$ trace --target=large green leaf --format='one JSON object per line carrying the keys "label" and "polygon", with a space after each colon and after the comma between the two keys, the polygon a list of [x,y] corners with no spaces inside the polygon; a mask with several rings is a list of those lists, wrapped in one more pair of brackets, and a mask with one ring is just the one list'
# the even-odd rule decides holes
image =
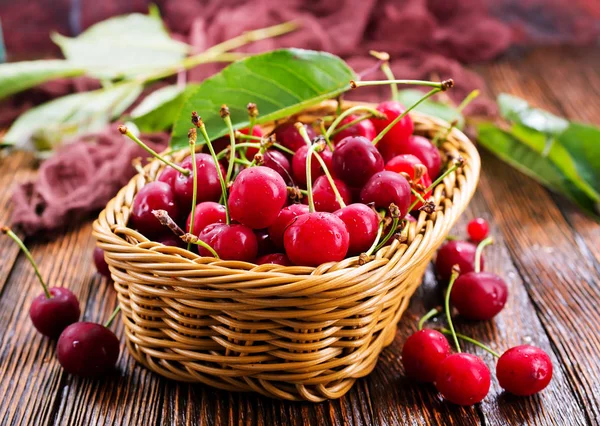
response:
{"label": "large green leaf", "polygon": [[504,118],[510,121],[515,122],[548,135],[557,135],[567,129],[569,122],[563,118],[553,115],[547,111],[531,107],[527,101],[512,95],[502,93],[497,98],[500,113]]}
{"label": "large green leaf", "polygon": [[[464,117],[458,110],[458,109],[446,103],[430,99],[424,101],[417,106],[415,110],[440,118],[450,123],[456,120],[457,122],[457,128],[462,129],[464,126]],[[407,89],[398,91],[397,100],[406,106],[412,105],[419,101],[423,97],[425,93],[416,89]]]}
{"label": "large green leaf", "polygon": [[230,65],[219,73],[203,82],[186,100],[174,125],[171,146],[176,148],[187,146],[187,134],[190,127],[191,112],[195,110],[200,114],[206,126],[209,136],[213,139],[227,133],[227,129],[218,113],[222,104],[228,104],[235,129],[243,128],[249,124],[246,105],[251,102],[255,103],[260,111],[257,124],[287,117],[324,100],[332,98],[349,89],[349,81],[357,77],[342,59],[328,53],[297,49],[281,49],[243,59]]}
{"label": "large green leaf", "polygon": [[78,66],[86,68],[90,74],[102,79],[113,79],[151,73],[168,67],[175,66],[185,57],[189,50],[189,46],[170,37],[159,17],[153,15],[133,14],[115,17],[98,23],[92,26],[76,38],[69,38],[56,33],[52,35],[52,39],[61,49],[65,57]]}
{"label": "large green leaf", "polygon": [[3,142],[24,148],[32,146],[40,151],[52,149],[65,138],[101,129],[113,119],[118,117],[132,104],[142,91],[142,84],[135,82],[116,84],[111,88],[68,95],[40,105],[27,111],[16,120],[3,138]]}
{"label": "large green leaf", "polygon": [[570,123],[569,127],[562,133],[557,138],[558,143],[568,152],[575,162],[575,166],[578,170],[579,174],[595,191],[600,193],[600,128],[578,123]]}
{"label": "large green leaf", "polygon": [[28,61],[0,64],[0,99],[38,85],[42,83],[56,78],[65,77],[71,77],[83,74],[85,70],[68,61],[62,60],[40,60],[36,61]]}

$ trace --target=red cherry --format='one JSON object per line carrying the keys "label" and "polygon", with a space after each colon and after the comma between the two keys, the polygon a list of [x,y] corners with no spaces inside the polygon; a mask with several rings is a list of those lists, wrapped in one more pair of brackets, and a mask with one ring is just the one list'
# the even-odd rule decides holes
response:
{"label": "red cherry", "polygon": [[152,213],[153,210],[165,210],[175,221],[179,216],[179,209],[175,199],[175,194],[170,185],[164,182],[155,181],[149,183],[142,187],[135,197],[133,201],[131,212],[131,226],[147,237],[157,235],[164,231],[164,228]]}
{"label": "red cherry", "polygon": [[[327,177],[323,175],[318,177],[315,181],[312,188],[314,202],[316,211],[332,212],[336,210],[340,209],[340,205],[331,186]],[[350,189],[340,180],[334,178],[334,183],[344,202],[346,204],[350,203],[352,199],[352,195]]]}
{"label": "red cherry", "polygon": [[270,237],[267,229],[263,229],[259,230],[253,230],[256,237],[258,246],[258,254],[257,252],[258,257],[270,254],[276,251],[276,248],[272,241]]}
{"label": "red cherry", "polygon": [[[287,122],[277,127],[274,131],[276,141],[280,144],[295,152],[301,147],[306,146],[306,142],[295,127],[295,123],[291,122]],[[313,140],[316,136],[315,132],[310,126],[304,125],[306,129],[309,139]]]}
{"label": "red cherry", "polygon": [[113,370],[116,364],[120,350],[119,340],[112,331],[102,325],[89,322],[79,322],[72,324],[63,331],[58,341],[56,350],[59,363],[67,373],[83,377],[98,377],[106,374]]}
{"label": "red cherry", "polygon": [[158,181],[166,183],[173,187],[176,177],[181,173],[169,166],[166,166],[158,177],[157,180]]}
{"label": "red cherry", "polygon": [[[216,223],[226,223],[226,207],[216,202],[208,201],[198,204],[195,209],[194,218],[193,233],[197,235],[207,226]],[[191,211],[186,222],[186,231],[190,229],[191,215]]]}
{"label": "red cherry", "polygon": [[[259,152],[259,148],[248,147],[246,151],[246,158],[251,161],[254,158],[255,154]],[[262,130],[259,126],[255,125],[252,132],[252,136],[260,137],[264,134]],[[247,135],[249,134],[249,128],[240,129],[240,133]],[[241,141],[238,139],[235,143],[246,142],[257,142],[252,140],[246,141]],[[228,140],[230,136],[226,136]]]}
{"label": "red cherry", "polygon": [[432,382],[434,381],[441,362],[451,354],[451,349],[447,339],[443,334],[437,331],[428,329],[423,329],[411,335],[406,341],[402,350],[402,361],[406,375],[420,382]]}
{"label": "red cherry", "polygon": [[[354,125],[343,130],[336,134],[333,138],[334,143],[337,144],[343,139],[347,137],[352,137],[359,136],[364,137],[371,141],[374,139],[377,133],[375,127],[374,123],[369,119],[364,119]],[[357,115],[349,115],[340,122],[338,128],[350,123],[360,117]]]}
{"label": "red cherry", "polygon": [[[305,187],[307,183],[306,176],[306,161],[309,147],[306,144],[297,150],[292,159],[292,171],[295,182],[299,185]],[[313,182],[324,173],[319,161],[318,162],[313,155],[311,163],[311,177]],[[319,153],[319,154],[325,163],[328,169],[331,169],[331,160],[332,154],[328,148]]]}
{"label": "red cherry", "polygon": [[284,244],[284,232],[287,227],[295,217],[305,214],[309,212],[309,206],[302,204],[293,204],[282,209],[281,209],[275,221],[268,229],[271,240],[276,247],[283,250]]}
{"label": "red cherry", "polygon": [[503,279],[495,274],[488,272],[470,272],[465,274],[461,274],[455,282],[450,297],[452,304],[462,316],[468,319],[485,321],[490,319],[497,315],[503,308],[506,302],[508,294],[508,289],[506,284]]}
{"label": "red cherry", "polygon": [[438,148],[433,145],[430,140],[422,136],[412,135],[406,142],[391,149],[386,148],[386,150],[382,152],[385,160],[389,160],[395,156],[403,154],[410,154],[420,159],[423,164],[427,167],[429,176],[433,179],[437,178],[440,173],[442,159]]}
{"label": "red cherry", "polygon": [[383,170],[384,166],[383,158],[375,146],[368,139],[359,136],[357,137],[348,137],[339,142],[334,151],[332,161],[333,171],[338,178],[342,180],[351,187],[357,188],[363,186],[374,174]]}
{"label": "red cherry", "polygon": [[[230,144],[230,138],[229,134],[212,141],[212,145],[214,150],[217,154],[228,148]],[[256,153],[258,152],[258,149],[256,148],[249,147],[246,152],[246,158],[251,161]],[[262,137],[263,135],[262,129],[258,126],[254,125],[252,136]],[[236,137],[236,145],[244,142],[258,142],[253,140],[242,140]],[[202,151],[207,154],[211,153],[207,145],[204,145]],[[248,127],[240,130],[240,134],[241,133],[248,135],[249,131]]]}
{"label": "red cherry", "polygon": [[310,266],[317,266],[323,263],[342,260],[346,256],[349,245],[349,236],[344,222],[334,214],[323,212],[315,212],[301,215],[294,219],[284,232],[284,242],[285,250],[291,262],[297,265]]}
{"label": "red cherry", "polygon": [[72,292],[65,288],[53,287],[48,289],[52,297],[48,298],[44,293],[36,297],[33,301],[30,307],[29,314],[32,322],[36,329],[42,334],[48,337],[53,338],[58,337],[66,327],[78,321],[80,314],[80,306],[77,298]]}
{"label": "red cherry", "polygon": [[286,183],[291,183],[292,172],[292,168],[290,162],[286,156],[279,151],[273,150],[267,150],[264,154],[263,158],[263,162],[262,166],[267,167],[274,170],[283,178]]}
{"label": "red cherry", "polygon": [[[406,115],[387,132],[377,145],[381,152],[394,151],[396,147],[405,143],[413,132],[414,128],[413,122],[409,115]],[[376,109],[385,115],[388,119],[381,119],[373,120],[377,133],[381,133],[390,123],[403,113],[406,109],[403,105],[396,101],[387,101],[379,104]]]}
{"label": "red cherry", "polygon": [[261,229],[269,227],[275,220],[287,200],[287,187],[282,177],[272,169],[260,166],[245,169],[240,172],[232,185],[228,201],[228,206],[231,218],[253,229]]}
{"label": "red cherry", "polygon": [[435,384],[436,388],[446,400],[458,405],[469,406],[473,405],[482,401],[489,392],[490,384],[490,373],[488,368],[482,360],[475,355],[464,353],[458,353],[446,357],[440,364],[436,375]]}
{"label": "red cherry", "polygon": [[273,254],[268,254],[261,257],[257,259],[256,263],[257,265],[268,264],[276,264],[284,266],[292,266],[292,264],[286,255],[281,253],[271,253]]}
{"label": "red cherry", "polygon": [[347,206],[334,212],[334,214],[342,220],[346,226],[349,236],[349,245],[348,254],[359,254],[368,250],[374,242],[378,232],[379,218],[376,212],[364,204],[356,203]]}
{"label": "red cherry", "polygon": [[496,373],[500,386],[507,391],[516,395],[523,396],[527,396],[537,393],[546,388],[552,378],[553,372],[553,367],[550,357],[542,349],[529,345],[520,345],[507,350],[499,359],[496,368]]}
{"label": "red cherry", "polygon": [[[438,276],[442,281],[448,281],[451,275],[453,265],[458,264],[462,275],[475,271],[475,262],[476,246],[470,242],[453,240],[454,241],[449,241],[442,246],[438,252],[435,264],[435,268]],[[483,272],[484,266],[484,258],[482,253],[481,260],[481,269]]]}
{"label": "red cherry", "polygon": [[[385,169],[399,173],[406,173],[414,182],[415,174],[415,166],[419,165],[423,166],[423,163],[415,156],[408,154],[404,154],[393,157],[385,166]],[[427,172],[426,171],[416,183],[422,185],[425,189],[432,185],[432,181]],[[420,195],[426,200],[431,196],[432,192],[424,193],[424,191],[419,191]],[[411,205],[417,200],[416,196],[412,194],[411,201]],[[423,203],[419,202],[415,206],[415,210],[421,207]]]}
{"label": "red cherry", "polygon": [[[218,255],[220,259],[227,260],[234,260],[250,262],[256,258],[258,250],[258,245],[256,236],[252,230],[247,226],[236,224],[229,224],[215,223],[205,227],[199,234],[198,238],[209,245]],[[213,255],[205,248],[198,244],[198,251],[201,256],[213,257]]]}
{"label": "red cherry", "polygon": [[[222,194],[222,190],[217,169],[211,156],[207,154],[199,153],[195,155],[197,171],[197,202],[208,201],[218,201]],[[193,172],[188,176],[179,173],[174,182],[174,189],[176,197],[180,206],[185,206],[191,208],[193,193]],[[180,166],[185,169],[192,170],[193,167],[190,156],[183,160]],[[224,176],[225,170],[219,165]]]}
{"label": "red cherry", "polygon": [[95,247],[93,253],[93,260],[98,273],[103,276],[109,278],[111,277],[109,268],[104,256],[104,251],[98,247]]}
{"label": "red cherry", "polygon": [[475,218],[468,223],[467,227],[467,231],[471,240],[475,242],[480,242],[484,240],[488,236],[489,232],[489,227],[488,223],[485,219],[481,218]]}
{"label": "red cherry", "polygon": [[388,208],[392,202],[400,209],[400,217],[404,217],[408,212],[412,195],[409,183],[405,178],[397,173],[389,171],[382,171],[372,176],[362,189],[360,194],[361,202],[365,204],[374,203],[377,208]]}
{"label": "red cherry", "polygon": [[172,234],[168,235],[166,235],[156,239],[156,241],[166,246],[179,247],[184,247],[184,245],[183,241],[179,238]]}

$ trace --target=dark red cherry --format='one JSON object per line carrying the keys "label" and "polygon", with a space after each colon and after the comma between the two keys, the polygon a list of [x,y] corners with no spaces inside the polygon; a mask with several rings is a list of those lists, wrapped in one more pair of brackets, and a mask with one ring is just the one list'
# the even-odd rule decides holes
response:
{"label": "dark red cherry", "polygon": [[[246,158],[251,161],[253,160],[255,154],[259,152],[258,148],[249,147],[246,151]],[[259,126],[255,125],[253,128],[252,135],[258,137],[262,137],[264,133]],[[253,140],[242,140],[238,139],[235,143],[252,142],[258,142]],[[239,131],[247,136],[249,133],[249,128],[245,128]]]}
{"label": "dark red cherry", "polygon": [[[193,233],[197,235],[207,226],[214,223],[226,223],[226,210],[224,205],[211,201],[207,201],[198,204],[195,209],[194,218]],[[191,211],[186,222],[186,231],[189,230],[191,219]]]}
{"label": "dark red cherry", "polygon": [[168,235],[165,235],[156,239],[156,241],[166,246],[179,247],[183,247],[186,245],[185,244],[181,239],[176,236],[172,234]]}
{"label": "dark red cherry", "polygon": [[[312,189],[314,202],[316,211],[333,212],[341,207],[329,182],[327,176],[323,175],[315,179]],[[343,181],[334,178],[334,183],[344,202],[346,204],[350,203],[352,199],[352,195],[350,190]]]}
{"label": "dark red cherry", "polygon": [[[227,260],[234,260],[250,262],[256,258],[258,250],[258,245],[256,237],[252,229],[246,226],[238,224],[228,224],[217,223],[206,226],[197,237],[206,243],[218,254],[220,259]],[[198,251],[201,256],[213,257],[213,255],[205,248],[198,244]]]}
{"label": "dark red cherry", "polygon": [[520,345],[507,350],[499,359],[496,368],[496,373],[500,386],[507,391],[516,395],[523,396],[528,396],[539,392],[548,386],[552,378],[553,372],[553,367],[550,357],[540,348],[529,345]]}
{"label": "dark red cherry", "polygon": [[275,150],[268,150],[264,153],[263,160],[263,166],[274,170],[283,178],[286,183],[292,183],[292,168],[290,162],[286,156],[282,152]]}
{"label": "dark red cherry", "polygon": [[257,256],[261,257],[262,256],[276,252],[276,248],[272,241],[270,237],[267,229],[261,229],[259,230],[253,230],[256,236],[258,247],[258,251]]}
{"label": "dark red cherry", "polygon": [[152,213],[153,210],[165,210],[175,221],[179,216],[179,208],[175,200],[175,194],[170,185],[164,182],[155,181],[149,183],[142,187],[135,197],[133,201],[131,212],[131,226],[147,237],[157,235],[163,232],[165,228]]}
{"label": "dark red cherry", "polygon": [[377,208],[388,208],[392,202],[400,209],[400,217],[404,217],[408,212],[412,195],[409,183],[404,177],[397,173],[389,171],[382,171],[372,176],[364,186],[360,193],[361,202],[365,204],[374,203]]}
{"label": "dark red cherry", "polygon": [[263,229],[272,225],[287,200],[287,187],[285,181],[275,170],[262,166],[257,166],[242,170],[238,175],[231,188],[228,203],[229,212],[232,219],[254,229]]}
{"label": "dark red cherry", "polygon": [[[274,131],[276,142],[295,152],[301,147],[306,146],[306,142],[295,127],[295,122],[287,122],[277,127]],[[306,129],[309,139],[313,140],[316,136],[315,131],[309,125],[304,125]]]}
{"label": "dark red cherry", "polygon": [[346,256],[349,245],[349,236],[344,222],[334,214],[323,212],[316,212],[303,214],[294,219],[284,232],[284,247],[289,259],[293,264],[307,266],[317,266],[323,263],[342,260]]}
{"label": "dark red cherry", "polygon": [[[222,194],[218,173],[211,155],[199,153],[196,154],[197,180],[197,203],[205,201],[218,201]],[[191,209],[193,193],[193,172],[188,176],[179,173],[174,182],[174,189],[177,200],[180,206]],[[191,161],[191,157],[187,157],[181,164],[181,167],[188,170],[192,170],[193,166]],[[225,175],[224,169],[220,165],[223,175]]]}
{"label": "dark red cherry", "polygon": [[43,293],[36,297],[33,301],[30,307],[29,314],[32,322],[36,329],[42,334],[48,337],[53,338],[58,337],[66,327],[78,321],[80,314],[80,306],[77,298],[72,292],[65,288],[57,287],[53,287],[48,289],[52,297],[49,298]]}
{"label": "dark red cherry", "polygon": [[[227,135],[223,136],[211,142],[214,150],[217,154],[228,148],[230,144],[230,137],[228,133]],[[251,161],[256,153],[257,153],[259,149],[250,147],[246,152],[246,158]],[[258,126],[254,126],[252,136],[262,137],[263,135],[262,129]],[[254,140],[245,140],[236,138],[236,144],[247,142],[258,143],[258,141]],[[210,151],[207,145],[204,145],[202,151],[203,153],[210,154]],[[248,127],[240,130],[240,134],[241,133],[248,135],[249,131]]]}
{"label": "dark red cherry", "polygon": [[83,377],[100,377],[114,369],[120,352],[119,340],[112,331],[102,325],[89,322],[79,322],[72,324],[63,331],[58,341],[56,350],[59,363],[67,373]]}
{"label": "dark red cherry", "polygon": [[383,158],[377,149],[368,138],[361,137],[348,137],[339,142],[334,151],[332,159],[333,170],[337,178],[342,180],[351,187],[358,188],[363,186],[374,174],[383,170],[384,166]]}
{"label": "dark red cherry", "polygon": [[447,339],[443,334],[437,331],[429,329],[423,329],[411,335],[406,341],[402,350],[402,361],[406,375],[420,382],[433,382],[440,366],[441,362],[451,354],[451,349]]}
{"label": "dark red cherry", "polygon": [[453,286],[450,298],[452,304],[458,311],[460,315],[468,319],[485,321],[490,319],[497,315],[503,308],[506,302],[508,295],[508,289],[504,280],[497,275],[489,272],[470,272],[465,274],[461,274],[455,282]]}
{"label": "dark red cherry", "polygon": [[173,187],[176,177],[181,173],[169,166],[166,166],[158,177],[157,180],[158,181],[166,183]]}
{"label": "dark red cherry", "polygon": [[111,277],[109,268],[104,256],[104,251],[98,247],[95,247],[93,253],[93,260],[98,273],[105,277],[109,278]]}
{"label": "dark red cherry", "polygon": [[[475,262],[476,246],[470,242],[454,240],[445,243],[438,252],[436,260],[435,267],[438,277],[443,281],[448,281],[452,273],[452,266],[458,264],[462,275],[475,271]],[[481,260],[481,269],[483,272],[484,266],[484,258],[482,253]]]}
{"label": "dark red cherry", "polygon": [[305,214],[309,212],[309,206],[302,204],[292,204],[281,209],[275,221],[268,229],[271,240],[276,247],[280,249],[284,249],[284,232],[287,227],[295,217]]}
{"label": "dark red cherry", "polygon": [[[292,159],[292,170],[295,183],[300,186],[305,187],[307,183],[306,174],[306,161],[309,147],[305,145],[297,150]],[[311,163],[311,177],[313,183],[320,176],[324,174],[324,172],[318,160],[313,156]],[[327,166],[328,170],[331,170],[331,160],[332,154],[328,147],[320,153],[319,154]]]}
{"label": "dark red cherry", "polygon": [[[385,168],[387,170],[399,173],[406,173],[414,182],[415,176],[415,166],[423,166],[423,163],[415,156],[408,154],[403,154],[394,157],[386,163]],[[428,173],[426,171],[416,183],[415,183],[424,187],[424,188],[428,188],[432,183]],[[432,190],[426,193],[423,191],[419,191],[420,195],[426,200],[431,196]],[[411,195],[411,206],[416,200],[416,195]],[[421,207],[423,203],[419,202],[415,206],[415,210]]]}
{"label": "dark red cherry", "polygon": [[[377,133],[375,127],[374,123],[369,119],[365,119],[357,123],[352,126],[345,129],[336,134],[333,138],[334,143],[338,143],[342,140],[347,137],[352,137],[359,136],[364,137],[371,141],[374,139]],[[339,129],[345,125],[350,123],[360,117],[357,115],[349,115],[341,121],[338,127]]]}
{"label": "dark red cherry", "polygon": [[427,167],[429,175],[433,180],[439,176],[441,167],[441,156],[438,148],[433,145],[430,140],[422,136],[413,135],[404,143],[398,146],[393,150],[386,150],[384,153],[384,159],[389,160],[395,156],[403,154],[410,154],[420,159],[423,164]]}
{"label": "dark red cherry", "polygon": [[475,218],[468,223],[467,227],[467,231],[471,240],[478,243],[484,240],[488,236],[489,232],[489,227],[488,223],[485,219],[481,218]]}
{"label": "dark red cherry", "polygon": [[347,205],[347,206],[334,212],[334,214],[342,220],[346,226],[349,236],[349,245],[348,254],[359,254],[368,250],[375,240],[378,231],[379,219],[378,215],[369,207],[364,204],[358,203]]}
{"label": "dark red cherry", "polygon": [[[387,132],[379,142],[377,146],[382,153],[395,150],[395,148],[405,143],[413,132],[414,128],[413,122],[409,115],[406,115]],[[394,120],[403,113],[406,109],[403,105],[396,101],[387,101],[379,104],[376,109],[385,115],[388,119],[382,119],[372,120],[378,134],[382,131]],[[391,156],[387,157],[384,155],[385,158],[391,158]]]}
{"label": "dark red cherry", "polygon": [[465,406],[470,406],[480,402],[485,398],[489,391],[491,381],[489,369],[481,359],[474,355],[465,353],[458,353],[446,357],[440,364],[436,375],[435,384],[436,388],[442,395],[447,400],[455,404]]}
{"label": "dark red cherry", "polygon": [[256,265],[269,264],[276,264],[284,266],[292,266],[292,264],[286,255],[281,253],[273,253],[269,254],[259,257],[256,261]]}

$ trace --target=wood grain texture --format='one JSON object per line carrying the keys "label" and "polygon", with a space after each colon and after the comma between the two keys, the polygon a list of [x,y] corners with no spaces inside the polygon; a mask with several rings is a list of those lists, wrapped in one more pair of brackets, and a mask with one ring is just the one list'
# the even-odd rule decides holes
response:
{"label": "wood grain texture", "polygon": [[[431,385],[418,385],[405,378],[400,359],[401,346],[423,313],[441,303],[443,291],[436,283],[431,268],[401,321],[394,343],[383,352],[374,373],[358,382],[344,398],[319,404],[282,402],[251,394],[234,394],[198,385],[181,384],[161,378],[136,364],[123,349],[116,372],[100,381],[84,380],[63,374],[54,357],[54,344],[34,332],[26,313],[32,300],[41,290],[27,261],[5,237],[0,242],[0,425],[334,425],[574,425],[599,424],[600,367],[596,356],[600,349],[600,317],[595,306],[600,297],[600,226],[555,195],[487,154],[483,154],[484,170],[479,191],[453,233],[465,237],[465,223],[474,216],[489,218],[497,242],[486,250],[486,269],[504,276],[510,287],[508,306],[494,321],[484,323],[456,322],[459,330],[485,342],[498,351],[523,342],[538,345],[549,353],[555,365],[555,377],[545,392],[530,398],[516,398],[502,392],[494,378],[490,395],[476,407],[463,408],[444,403]],[[600,124],[600,86],[597,72],[600,55],[587,52],[544,49],[479,68],[487,81],[490,94],[506,91],[530,99],[533,103],[558,114]],[[81,300],[84,320],[105,321],[116,305],[115,293],[108,282],[94,273],[90,255],[94,245],[89,222],[72,228],[54,241],[37,240],[28,242],[44,276],[54,285],[68,286]],[[19,180],[31,175],[31,157],[20,155],[0,160],[0,222],[8,220],[10,187],[16,171]],[[477,354],[493,369],[495,360],[480,349],[465,344],[465,348]],[[580,108],[587,92],[597,96]],[[113,329],[122,336],[122,324],[118,319]]]}

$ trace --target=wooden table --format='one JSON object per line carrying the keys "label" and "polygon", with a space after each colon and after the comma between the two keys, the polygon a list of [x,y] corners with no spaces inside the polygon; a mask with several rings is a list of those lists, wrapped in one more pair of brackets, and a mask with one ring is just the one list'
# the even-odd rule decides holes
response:
{"label": "wooden table", "polygon": [[[280,402],[251,394],[233,394],[199,385],[180,384],[163,379],[138,365],[123,351],[116,374],[99,381],[84,380],[63,374],[54,356],[55,344],[36,333],[28,318],[29,303],[41,292],[30,265],[8,238],[0,238],[0,425],[195,425],[199,424],[320,425],[382,425],[408,424],[513,425],[522,424],[567,425],[597,424],[600,417],[600,312],[600,227],[559,196],[555,196],[530,179],[483,152],[483,172],[478,192],[453,233],[464,236],[466,221],[479,215],[489,220],[497,243],[486,252],[486,268],[507,278],[511,294],[506,308],[494,321],[479,324],[459,323],[457,328],[491,345],[497,352],[521,343],[537,344],[551,355],[555,367],[554,380],[542,394],[525,399],[504,394],[494,380],[489,396],[479,405],[465,409],[443,402],[431,386],[419,386],[405,379],[399,357],[403,341],[415,330],[417,318],[442,300],[430,270],[401,322],[395,342],[383,352],[374,373],[357,383],[344,398],[320,404]],[[600,125],[600,50],[543,49],[523,53],[477,68],[487,81],[490,96],[507,91],[560,115]],[[90,257],[94,245],[90,223],[72,226],[64,235],[51,241],[27,240],[44,276],[51,284],[68,286],[82,300],[83,320],[105,321],[117,303],[111,284],[96,274]],[[9,222],[11,184],[33,177],[31,157],[17,154],[0,161],[0,224]],[[468,347],[493,367],[493,358],[477,348]],[[116,334],[123,335],[122,324],[117,320]]]}

